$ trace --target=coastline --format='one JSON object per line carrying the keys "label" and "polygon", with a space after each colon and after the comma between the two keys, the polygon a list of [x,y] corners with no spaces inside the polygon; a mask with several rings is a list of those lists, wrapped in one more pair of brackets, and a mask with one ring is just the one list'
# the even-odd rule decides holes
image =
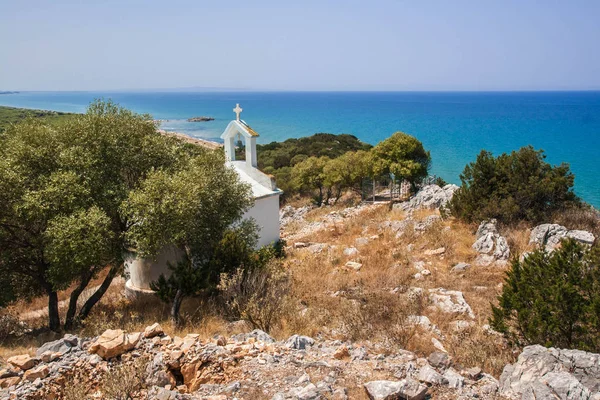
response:
{"label": "coastline", "polygon": [[223,147],[221,143],[216,142],[192,137],[182,133],[176,132],[172,132],[166,131],[162,129],[158,129],[158,132],[166,136],[172,136],[191,144],[195,144],[213,150]]}

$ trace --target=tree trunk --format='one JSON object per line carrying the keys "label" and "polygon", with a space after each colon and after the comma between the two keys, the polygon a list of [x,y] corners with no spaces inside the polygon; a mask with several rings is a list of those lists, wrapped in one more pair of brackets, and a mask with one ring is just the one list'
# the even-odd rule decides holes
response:
{"label": "tree trunk", "polygon": [[85,319],[89,314],[96,303],[100,300],[107,290],[120,269],[120,265],[117,264],[111,267],[108,274],[98,289],[94,293],[85,303],[79,312],[78,319],[81,320]]}
{"label": "tree trunk", "polygon": [[93,269],[81,276],[80,284],[71,292],[70,298],[69,305],[65,320],[65,329],[72,329],[75,319],[75,315],[77,310],[77,305],[79,297],[85,289],[89,283],[93,275]]}
{"label": "tree trunk", "polygon": [[171,309],[171,320],[175,327],[180,327],[181,325],[181,320],[179,310],[180,312],[180,307],[184,297],[183,293],[181,289],[178,289],[175,295]]}
{"label": "tree trunk", "polygon": [[58,304],[58,296],[56,291],[50,289],[47,291],[48,295],[48,308],[49,324],[49,328],[53,331],[58,332],[60,329],[60,318]]}

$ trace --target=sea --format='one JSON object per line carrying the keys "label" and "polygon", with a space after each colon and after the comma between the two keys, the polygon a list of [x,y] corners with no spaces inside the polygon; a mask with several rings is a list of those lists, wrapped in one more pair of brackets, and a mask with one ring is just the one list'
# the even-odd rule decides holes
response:
{"label": "sea", "polygon": [[[553,164],[568,163],[575,175],[575,192],[588,203],[600,209],[600,181],[598,164],[600,152],[600,91],[568,92],[247,92],[224,91],[206,92],[119,92],[24,92],[0,95],[0,105],[71,112],[84,112],[89,103],[95,99],[109,99],[138,113],[146,113],[161,121],[162,129],[183,133],[193,137],[217,141],[226,126],[235,116],[232,110],[238,102],[243,109],[241,117],[260,134],[259,144],[306,136],[321,132],[353,134],[364,142],[375,144],[397,131],[401,131],[417,137],[432,154],[431,173],[453,183],[460,184],[460,175],[466,164],[473,161],[483,148],[496,155],[530,145],[545,151],[547,161]],[[214,121],[189,123],[186,119],[197,116],[213,117]]]}

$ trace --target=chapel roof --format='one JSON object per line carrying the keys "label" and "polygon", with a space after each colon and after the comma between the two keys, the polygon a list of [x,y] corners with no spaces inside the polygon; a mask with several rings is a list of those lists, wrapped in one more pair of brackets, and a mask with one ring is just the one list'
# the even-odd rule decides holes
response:
{"label": "chapel roof", "polygon": [[240,121],[244,128],[245,127],[249,134],[254,137],[258,137],[259,135],[256,131],[249,126],[245,121],[241,120]]}

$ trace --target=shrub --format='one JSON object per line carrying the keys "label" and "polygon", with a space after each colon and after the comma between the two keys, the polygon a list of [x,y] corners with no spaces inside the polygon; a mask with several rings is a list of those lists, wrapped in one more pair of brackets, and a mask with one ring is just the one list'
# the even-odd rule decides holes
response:
{"label": "shrub", "polygon": [[516,344],[538,344],[563,348],[574,348],[596,352],[600,351],[600,250],[588,248],[572,240],[564,240],[560,248],[549,254],[541,249],[530,254],[521,261],[515,259],[508,273],[497,307],[492,306],[493,316],[490,322],[494,328]]}
{"label": "shrub", "polygon": [[121,363],[112,367],[104,377],[100,389],[102,391],[104,398],[114,400],[129,400],[135,398],[134,395],[143,388],[145,384],[146,368],[149,361],[146,357],[139,357],[130,364]]}
{"label": "shrub", "polygon": [[493,217],[503,223],[512,223],[522,220],[537,222],[548,219],[552,213],[570,204],[577,203],[578,199],[573,192],[574,176],[570,171],[568,164],[553,166],[544,161],[545,156],[542,150],[535,150],[530,145],[513,152],[495,157],[489,152],[483,150],[474,162],[467,165],[460,177],[462,184],[449,203],[448,208],[451,214],[468,222],[476,222]]}
{"label": "shrub", "polygon": [[280,320],[288,304],[288,294],[291,288],[291,278],[289,272],[285,270],[279,262],[273,261],[265,266],[246,270],[240,269],[230,274],[222,274],[219,287],[222,297],[225,302],[230,318],[249,321],[253,326],[269,333]]}

